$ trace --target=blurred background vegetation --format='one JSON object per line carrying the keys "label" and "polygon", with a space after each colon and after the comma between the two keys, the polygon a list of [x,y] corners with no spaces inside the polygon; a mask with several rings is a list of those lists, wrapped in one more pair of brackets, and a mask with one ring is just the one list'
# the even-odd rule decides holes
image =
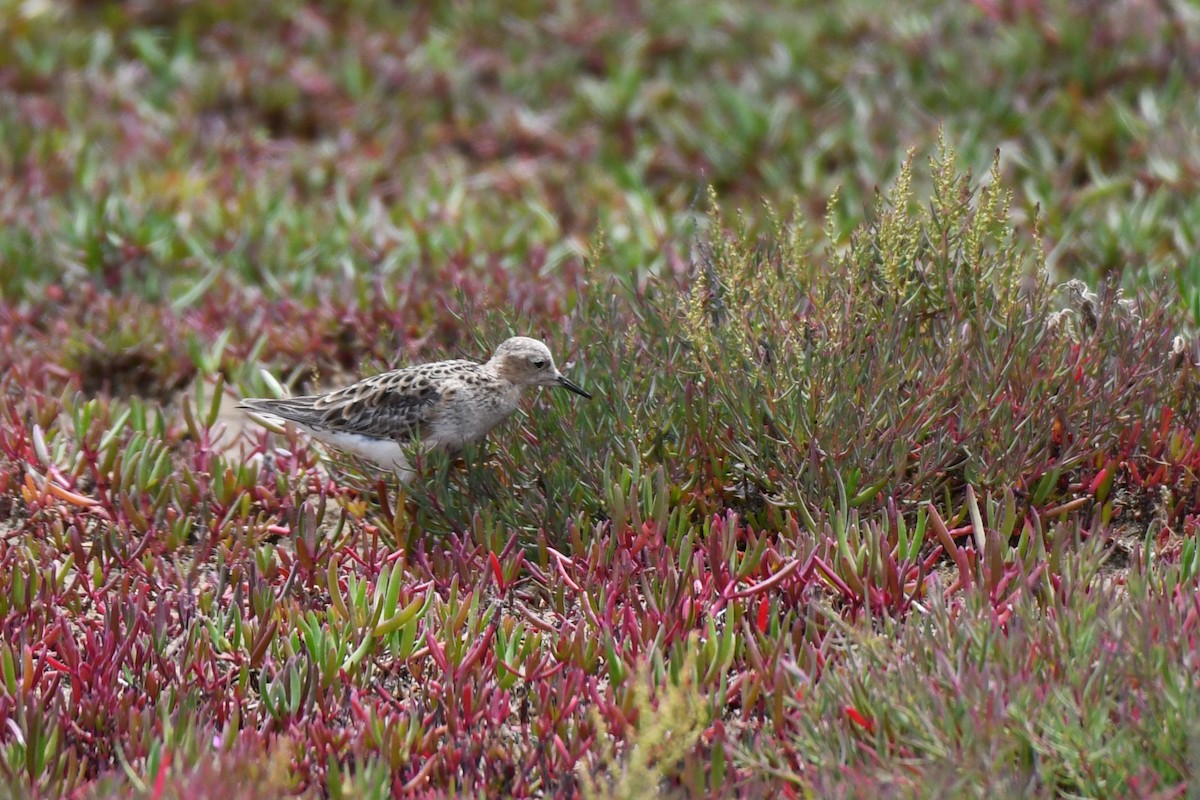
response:
{"label": "blurred background vegetation", "polygon": [[895,175],[908,147],[927,154],[940,126],[966,165],[985,172],[997,150],[1020,223],[1040,211],[1048,261],[1058,275],[1199,284],[1200,178],[1200,15],[1193,4],[1168,0],[1041,0],[778,2],[447,2],[190,0],[186,2],[67,2],[4,0],[0,33],[0,292],[11,299],[87,276],[185,306],[219,283],[258,287],[267,295],[306,298],[337,284],[349,292],[378,276],[395,285],[454,267],[487,282],[494,267],[535,262],[537,280],[561,281],[600,229],[629,281],[681,267],[709,185],[725,207],[759,218],[764,199],[819,221],[834,190],[841,189],[836,229],[845,236]]}

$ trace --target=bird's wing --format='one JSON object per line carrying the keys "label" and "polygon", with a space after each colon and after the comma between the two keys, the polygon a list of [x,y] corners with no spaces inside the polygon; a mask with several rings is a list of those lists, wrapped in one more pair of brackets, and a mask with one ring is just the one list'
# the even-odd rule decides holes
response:
{"label": "bird's wing", "polygon": [[439,375],[419,367],[411,367],[378,375],[326,394],[282,399],[248,399],[241,402],[240,407],[293,422],[313,430],[357,434],[370,437],[405,442],[422,436],[425,430],[437,418],[441,396]]}

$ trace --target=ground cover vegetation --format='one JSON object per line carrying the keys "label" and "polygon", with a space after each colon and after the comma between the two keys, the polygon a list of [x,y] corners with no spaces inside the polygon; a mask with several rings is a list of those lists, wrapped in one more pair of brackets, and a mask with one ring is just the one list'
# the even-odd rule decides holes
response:
{"label": "ground cover vegetation", "polygon": [[[391,2],[0,2],[0,797],[758,797],[1184,797],[1200,754],[1200,551],[1195,540],[1200,501],[1200,191],[1200,18],[1173,0],[781,3]],[[310,391],[418,360],[485,355],[512,333],[542,337],[592,402],[545,392],[460,461],[432,453],[406,489],[350,463],[330,463],[302,437],[250,427],[232,407],[239,396]]]}

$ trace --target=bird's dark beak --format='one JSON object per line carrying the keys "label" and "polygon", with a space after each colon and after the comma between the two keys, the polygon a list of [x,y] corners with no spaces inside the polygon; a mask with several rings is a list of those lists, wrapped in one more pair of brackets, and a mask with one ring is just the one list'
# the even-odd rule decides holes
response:
{"label": "bird's dark beak", "polygon": [[559,385],[587,399],[591,399],[592,395],[566,377],[561,374],[557,376],[557,381]]}

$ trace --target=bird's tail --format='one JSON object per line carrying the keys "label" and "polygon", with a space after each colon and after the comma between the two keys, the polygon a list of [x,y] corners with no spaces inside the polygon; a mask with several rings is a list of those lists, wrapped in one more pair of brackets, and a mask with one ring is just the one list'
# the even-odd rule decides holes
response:
{"label": "bird's tail", "polygon": [[236,407],[262,416],[304,424],[311,424],[316,421],[315,397],[301,397],[275,399],[269,398],[243,398]]}

